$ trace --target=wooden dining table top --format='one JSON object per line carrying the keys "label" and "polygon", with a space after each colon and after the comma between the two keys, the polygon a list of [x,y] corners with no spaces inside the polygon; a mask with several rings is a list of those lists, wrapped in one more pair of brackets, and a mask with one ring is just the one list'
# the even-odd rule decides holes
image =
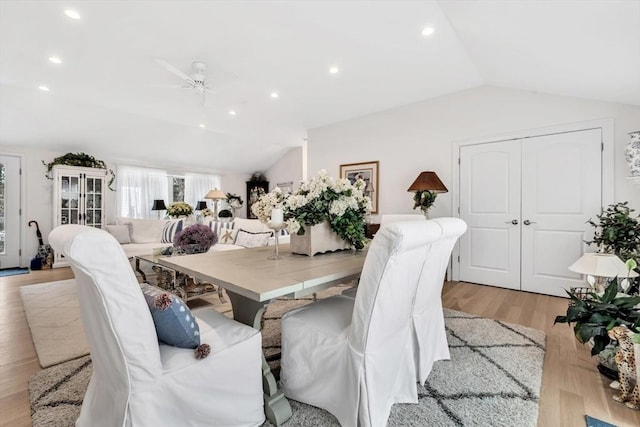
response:
{"label": "wooden dining table top", "polygon": [[273,260],[267,258],[274,254],[274,246],[268,246],[229,251],[213,252],[181,256],[159,258],[158,263],[205,281],[211,282],[231,291],[258,302],[266,301],[283,296],[298,298],[328,287],[358,279],[362,270],[366,256],[366,250],[346,250],[309,256],[290,253],[289,244],[283,244],[278,248],[282,259]]}

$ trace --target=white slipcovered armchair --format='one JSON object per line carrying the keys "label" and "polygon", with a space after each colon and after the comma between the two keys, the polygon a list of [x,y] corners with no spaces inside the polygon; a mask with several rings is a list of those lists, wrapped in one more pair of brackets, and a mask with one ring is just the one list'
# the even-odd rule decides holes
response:
{"label": "white slipcovered armchair", "polygon": [[200,330],[201,341],[212,346],[209,357],[197,360],[192,349],[177,348],[159,343],[150,311],[125,254],[117,241],[105,231],[78,225],[64,225],[52,230],[49,240],[54,249],[63,254],[70,263],[77,281],[82,319],[93,362],[93,373],[76,426],[104,426],[260,426],[264,421],[261,367],[262,360],[261,337],[259,331],[234,321],[210,309],[194,310]]}
{"label": "white slipcovered armchair", "polygon": [[448,263],[454,246],[458,239],[467,229],[466,223],[462,219],[449,217],[426,220],[424,215],[400,214],[391,214],[381,216],[381,229],[400,221],[407,221],[434,222],[441,227],[442,237],[430,247],[420,279],[412,315],[414,335],[416,341],[414,358],[416,363],[417,381],[424,384],[433,367],[433,363],[438,360],[450,360],[450,355],[443,316],[442,297],[442,288]]}
{"label": "white slipcovered armchair", "polygon": [[343,295],[335,296],[287,313],[282,317],[282,336],[281,385],[286,396],[299,401],[322,408],[333,414],[344,427],[385,426],[393,403],[417,403],[416,374],[413,353],[411,314],[418,282],[429,245],[440,237],[441,231],[437,224],[424,221],[393,224],[378,232],[368,250],[355,300]]}

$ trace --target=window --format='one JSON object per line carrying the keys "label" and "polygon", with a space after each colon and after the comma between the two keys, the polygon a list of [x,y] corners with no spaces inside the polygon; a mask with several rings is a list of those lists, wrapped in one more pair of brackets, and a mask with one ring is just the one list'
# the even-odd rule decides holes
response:
{"label": "window", "polygon": [[137,218],[156,218],[158,212],[150,211],[154,200],[159,199],[164,200],[167,206],[174,202],[183,201],[195,207],[198,201],[203,200],[207,192],[215,188],[220,188],[220,176],[207,174],[187,173],[183,176],[169,175],[166,170],[127,166],[118,166],[118,210],[119,216]]}

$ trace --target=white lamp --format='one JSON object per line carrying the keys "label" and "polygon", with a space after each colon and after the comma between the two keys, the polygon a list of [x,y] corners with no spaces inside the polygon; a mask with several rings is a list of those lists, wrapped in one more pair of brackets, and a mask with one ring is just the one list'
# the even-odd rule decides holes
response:
{"label": "white lamp", "polygon": [[213,200],[214,212],[214,218],[217,222],[218,216],[218,200],[226,199],[226,195],[223,191],[216,189],[212,189],[214,190],[211,190],[206,194],[204,198]]}
{"label": "white lamp", "polygon": [[634,270],[629,271],[626,265],[619,257],[614,254],[598,253],[586,253],[570,266],[568,270],[592,276],[595,278],[595,290],[598,292],[603,292],[607,278],[620,277],[631,278],[639,276]]}

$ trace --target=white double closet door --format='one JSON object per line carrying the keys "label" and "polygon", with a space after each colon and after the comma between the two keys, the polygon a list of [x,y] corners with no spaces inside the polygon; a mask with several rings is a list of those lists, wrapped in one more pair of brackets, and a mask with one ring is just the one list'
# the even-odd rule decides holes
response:
{"label": "white double closet door", "polygon": [[566,296],[565,289],[582,284],[581,276],[569,271],[567,267],[580,257],[587,248],[583,241],[592,237],[593,229],[585,222],[600,212],[602,204],[602,137],[600,128],[460,147],[460,216],[467,222],[469,229],[460,240],[460,280],[552,295]]}

